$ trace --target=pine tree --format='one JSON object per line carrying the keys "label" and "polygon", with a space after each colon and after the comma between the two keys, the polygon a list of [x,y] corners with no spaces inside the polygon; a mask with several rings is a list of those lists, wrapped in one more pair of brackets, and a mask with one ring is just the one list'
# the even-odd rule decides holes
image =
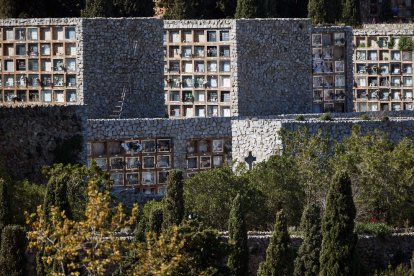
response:
{"label": "pine tree", "polygon": [[273,234],[271,238],[270,243],[266,251],[266,260],[261,263],[259,267],[258,274],[260,276],[275,275],[286,276],[293,275],[293,260],[293,252],[291,247],[289,234],[288,234],[286,217],[282,209],[276,215],[276,221],[274,227]]}
{"label": "pine tree", "polygon": [[301,228],[303,235],[303,241],[299,249],[298,255],[295,261],[295,265],[294,276],[317,276],[319,272],[319,268],[320,266],[319,261],[322,238],[320,231],[321,229],[321,217],[320,219],[321,212],[319,206],[315,203],[312,202],[307,205],[303,213],[301,223]]}
{"label": "pine tree", "polygon": [[167,192],[163,204],[163,228],[166,229],[174,225],[179,225],[184,217],[184,210],[183,187],[183,179],[182,172],[177,170],[171,170],[168,175],[167,180]]}
{"label": "pine tree", "polygon": [[81,16],[84,17],[104,17],[111,16],[112,14],[112,0],[88,0],[84,10],[81,11]]}
{"label": "pine tree", "polygon": [[360,8],[360,4],[359,0],[345,0],[343,7],[342,14],[342,19],[345,24],[353,26],[359,26],[361,23]]}
{"label": "pine tree", "polygon": [[391,0],[383,0],[382,3],[380,11],[380,13],[379,17],[382,22],[388,22],[393,19],[392,6]]}
{"label": "pine tree", "polygon": [[358,237],[354,233],[354,221],[356,213],[355,205],[353,201],[351,184],[349,176],[343,172],[339,172],[334,177],[331,185],[328,191],[326,202],[326,208],[322,224],[322,233],[323,237],[320,258],[320,276],[329,276],[334,275],[338,276],[347,275],[355,275],[356,270],[355,253],[355,248]]}
{"label": "pine tree", "polygon": [[11,219],[12,219],[11,215],[10,204],[9,198],[10,198],[8,191],[8,185],[4,179],[0,178],[0,234],[3,229],[3,228],[9,224],[11,224]]}
{"label": "pine tree", "polygon": [[27,241],[26,238],[26,233],[23,227],[15,225],[8,225],[3,229],[2,234],[1,244],[0,259],[0,275],[26,275],[25,267],[26,265],[26,260],[25,253]]}
{"label": "pine tree", "polygon": [[257,0],[238,0],[237,3],[236,9],[235,18],[256,18],[258,15],[258,7]]}
{"label": "pine tree", "polygon": [[242,200],[240,194],[237,194],[232,203],[232,207],[230,211],[228,226],[229,228],[229,243],[231,248],[230,253],[228,259],[228,265],[232,275],[237,275],[239,276],[248,275],[249,252],[247,242],[247,231],[246,227],[245,218],[242,206]]}

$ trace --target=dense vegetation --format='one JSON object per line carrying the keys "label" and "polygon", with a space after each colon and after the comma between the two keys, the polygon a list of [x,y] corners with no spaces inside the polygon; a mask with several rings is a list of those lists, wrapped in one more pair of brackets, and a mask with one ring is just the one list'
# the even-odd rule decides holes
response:
{"label": "dense vegetation", "polygon": [[[329,23],[342,22],[352,25],[360,25],[360,13],[359,0],[161,0],[153,2],[152,0],[37,0],[30,1],[15,0],[0,0],[0,18],[22,17],[20,18],[43,17],[147,17],[162,15],[166,19],[209,19],[232,18],[300,18],[311,17],[314,23]],[[385,0],[380,18],[384,21],[392,20],[391,5],[387,6]]]}
{"label": "dense vegetation", "polygon": [[[28,248],[36,253],[38,275],[55,273],[101,275],[111,273],[115,275],[150,275],[149,271],[161,275],[241,275],[248,272],[247,230],[274,230],[265,260],[260,266],[259,275],[360,275],[362,270],[355,249],[358,233],[371,234],[386,238],[392,227],[412,226],[414,219],[414,141],[407,139],[394,143],[379,131],[363,135],[356,126],[351,136],[340,142],[335,142],[323,133],[309,134],[304,128],[293,133],[280,131],[284,144],[284,151],[257,165],[251,171],[241,166],[234,173],[230,168],[212,169],[185,180],[179,171],[170,171],[167,181],[168,192],[164,199],[126,209],[110,196],[110,178],[92,163],[91,167],[57,164],[42,171],[48,180],[46,186],[16,181],[10,178],[4,170],[0,170],[0,226],[3,230],[0,258],[2,273],[23,275],[26,245],[25,231],[28,237]],[[300,225],[299,230],[304,239],[295,259],[288,232],[289,227]],[[377,275],[395,275],[400,272],[409,273],[409,266],[398,266]],[[229,242],[222,239],[218,231],[229,229]],[[120,239],[120,235],[130,235],[134,240]],[[33,214],[25,217],[24,212]]]}
{"label": "dense vegetation", "polygon": [[351,179],[356,211],[356,221],[361,223],[382,222],[395,227],[414,226],[414,203],[412,199],[414,192],[414,142],[408,138],[394,143],[384,133],[377,132],[361,135],[359,128],[355,127],[351,136],[338,143],[333,141],[321,132],[311,135],[304,129],[292,133],[281,131],[285,145],[283,153],[273,156],[268,161],[257,164],[251,171],[242,171],[236,174],[229,169],[218,169],[200,173],[185,181],[184,192],[186,212],[194,216],[207,225],[225,230],[232,199],[238,192],[245,198],[246,210],[246,222],[249,230],[270,230],[277,211],[284,208],[289,227],[299,225],[305,202],[314,201],[325,207],[325,199],[332,176],[339,172],[346,171]]}

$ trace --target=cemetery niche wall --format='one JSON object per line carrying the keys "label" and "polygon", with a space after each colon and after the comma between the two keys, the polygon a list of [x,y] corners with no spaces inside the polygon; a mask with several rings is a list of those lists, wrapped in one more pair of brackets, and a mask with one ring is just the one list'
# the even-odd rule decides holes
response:
{"label": "cemetery niche wall", "polygon": [[[0,19],[0,106],[4,116],[3,134],[4,155],[22,158],[22,162],[16,162],[9,166],[15,175],[25,176],[33,174],[37,167],[29,168],[40,157],[39,165],[50,165],[57,159],[51,154],[59,144],[75,135],[83,136],[83,146],[77,160],[84,163],[93,161],[110,174],[116,188],[146,194],[164,194],[168,169],[181,169],[187,177],[198,172],[238,162],[244,162],[249,168],[279,152],[283,146],[276,132],[282,128],[295,129],[303,125],[313,130],[320,128],[333,133],[336,140],[349,135],[352,124],[360,124],[363,130],[381,129],[398,139],[404,135],[412,138],[413,76],[413,25],[391,25],[365,26],[361,29],[339,26],[312,26],[309,19],[194,20],[168,21],[151,18],[125,18],[115,19],[93,18],[63,18],[59,19]],[[350,110],[388,112],[391,119],[387,124],[377,120],[363,122]],[[320,122],[313,113],[333,112],[334,122]],[[296,121],[294,114],[304,114],[305,122]],[[29,129],[27,137],[22,138],[21,127]]]}
{"label": "cemetery niche wall", "polygon": [[354,29],[354,43],[355,47],[354,54],[354,107],[355,111],[363,112],[370,111],[387,111],[414,110],[413,91],[413,57],[414,45],[413,41],[414,31],[412,24],[390,24],[388,25],[366,25],[361,29]]}
{"label": "cemetery niche wall", "polygon": [[20,20],[0,20],[0,105],[76,105],[82,103],[83,98],[80,94],[82,79],[77,67],[82,56],[77,42],[80,38],[80,32],[79,19],[55,20],[44,20],[38,19],[27,22]]}

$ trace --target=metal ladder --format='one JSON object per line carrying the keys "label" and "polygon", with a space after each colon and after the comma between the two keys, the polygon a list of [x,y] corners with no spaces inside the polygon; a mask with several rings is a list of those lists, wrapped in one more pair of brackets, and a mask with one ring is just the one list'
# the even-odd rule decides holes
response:
{"label": "metal ladder", "polygon": [[[118,103],[110,116],[110,118],[117,119],[121,119],[122,113],[124,108],[126,95],[128,90],[132,89],[133,85],[131,83],[133,76],[133,72],[132,68],[126,68],[129,69],[128,78],[127,82],[123,85],[122,90],[121,97],[120,101],[116,102]],[[134,41],[133,48],[133,56],[134,60],[137,56],[137,53],[138,41]],[[127,61],[123,64],[127,64],[129,60],[125,60]]]}

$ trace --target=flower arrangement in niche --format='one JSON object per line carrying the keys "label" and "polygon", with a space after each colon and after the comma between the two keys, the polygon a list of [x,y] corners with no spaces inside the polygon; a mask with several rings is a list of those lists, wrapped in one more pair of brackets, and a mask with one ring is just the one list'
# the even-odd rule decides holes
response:
{"label": "flower arrangement in niche", "polygon": [[137,141],[130,141],[128,142],[122,143],[121,145],[124,150],[129,153],[138,153],[142,151],[142,145]]}

